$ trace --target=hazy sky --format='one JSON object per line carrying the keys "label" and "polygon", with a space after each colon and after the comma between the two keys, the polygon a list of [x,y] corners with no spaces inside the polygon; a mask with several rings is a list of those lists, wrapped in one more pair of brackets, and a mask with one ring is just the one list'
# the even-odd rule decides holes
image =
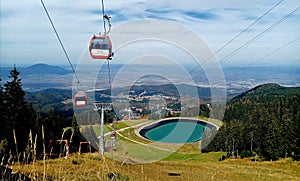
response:
{"label": "hazy sky", "polygon": [[[237,35],[281,0],[254,0],[250,1],[234,0],[219,1],[203,0],[171,1],[153,0],[149,1],[143,0],[105,0],[106,13],[112,15],[112,24],[118,34],[123,32],[117,32],[117,27],[127,22],[151,18],[179,23],[194,32],[215,52]],[[18,65],[29,65],[37,63],[45,63],[54,65],[67,64],[67,61],[42,6],[40,0],[1,0],[1,14],[0,21],[1,45],[0,50],[1,66],[17,64]],[[268,31],[260,36],[260,34],[288,14],[300,6],[300,0],[285,0],[238,38],[232,42],[216,55],[217,59],[221,60],[253,38],[257,37],[253,42],[239,51],[221,65],[280,65],[300,65],[300,39],[264,59],[257,61],[287,43],[300,37],[300,9],[281,21]],[[92,35],[102,30],[101,1],[97,0],[84,1],[80,0],[43,0],[49,12],[68,53],[72,62],[76,64],[87,49],[89,41]],[[125,33],[135,36],[135,33],[143,33],[143,26],[133,30],[129,29]],[[112,32],[112,42],[114,36]]]}

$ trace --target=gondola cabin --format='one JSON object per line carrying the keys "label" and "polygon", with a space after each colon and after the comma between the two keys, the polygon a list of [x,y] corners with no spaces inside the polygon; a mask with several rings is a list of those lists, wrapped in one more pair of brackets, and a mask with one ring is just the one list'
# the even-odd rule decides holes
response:
{"label": "gondola cabin", "polygon": [[89,50],[90,54],[93,59],[107,59],[111,58],[112,54],[112,44],[110,39],[109,36],[106,36],[94,35],[90,41]]}
{"label": "gondola cabin", "polygon": [[74,102],[75,106],[82,107],[82,106],[86,106],[87,104],[87,102],[88,98],[85,92],[79,91],[81,92],[77,92],[74,97]]}

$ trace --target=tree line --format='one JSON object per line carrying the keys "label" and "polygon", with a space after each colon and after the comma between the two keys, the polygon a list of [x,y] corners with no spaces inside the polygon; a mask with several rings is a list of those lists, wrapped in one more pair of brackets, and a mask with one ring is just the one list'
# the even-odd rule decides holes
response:
{"label": "tree line", "polygon": [[[22,87],[22,79],[20,79],[20,74],[15,65],[9,76],[10,80],[3,84],[3,88],[0,83],[0,157],[1,159],[5,157],[13,157],[17,160],[21,160],[26,155],[31,154],[34,150],[37,157],[43,153],[43,142],[45,142],[47,148],[50,139],[63,139],[72,137],[72,143],[70,146],[72,150],[78,150],[79,142],[84,140],[80,133],[76,120],[73,116],[73,112],[60,110],[53,108],[47,109],[47,111],[43,112],[27,102],[25,93]],[[36,147],[33,151],[32,142],[36,142]],[[44,132],[44,140],[42,140],[42,132]],[[66,127],[71,129],[66,131]]]}
{"label": "tree line", "polygon": [[267,160],[275,160],[284,157],[292,157],[295,159],[299,160],[300,156],[300,87],[285,87],[275,84],[265,84],[248,91],[234,98],[227,104],[224,119],[224,123],[211,143],[206,147],[204,151],[225,151],[228,153],[228,157],[235,156],[247,157],[257,155]]}

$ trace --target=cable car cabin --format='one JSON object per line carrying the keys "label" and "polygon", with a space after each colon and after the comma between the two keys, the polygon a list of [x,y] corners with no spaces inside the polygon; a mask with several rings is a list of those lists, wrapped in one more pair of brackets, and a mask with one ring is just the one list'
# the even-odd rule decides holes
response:
{"label": "cable car cabin", "polygon": [[90,41],[89,50],[90,54],[93,59],[110,59],[110,58],[112,55],[112,44],[110,39],[109,36],[106,36],[94,35]]}
{"label": "cable car cabin", "polygon": [[77,92],[74,97],[74,102],[75,106],[80,106],[78,107],[86,106],[87,104],[88,97],[87,96],[85,92]]}

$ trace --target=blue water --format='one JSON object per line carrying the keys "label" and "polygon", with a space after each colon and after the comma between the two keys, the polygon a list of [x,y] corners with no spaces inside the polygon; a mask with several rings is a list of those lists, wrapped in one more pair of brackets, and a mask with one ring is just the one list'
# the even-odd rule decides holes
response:
{"label": "blue water", "polygon": [[188,121],[180,119],[180,121],[179,122],[177,118],[173,120],[163,121],[151,128],[147,128],[147,129],[140,131],[141,135],[148,139],[159,142],[174,143],[187,143],[199,141],[202,138],[203,132],[206,128],[207,130],[205,123],[199,122],[195,120],[195,121],[188,120]]}

